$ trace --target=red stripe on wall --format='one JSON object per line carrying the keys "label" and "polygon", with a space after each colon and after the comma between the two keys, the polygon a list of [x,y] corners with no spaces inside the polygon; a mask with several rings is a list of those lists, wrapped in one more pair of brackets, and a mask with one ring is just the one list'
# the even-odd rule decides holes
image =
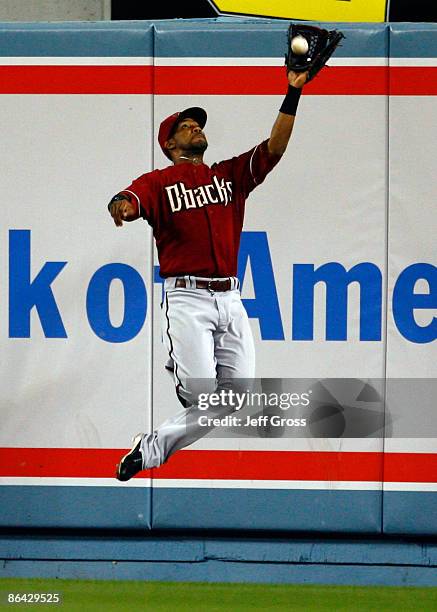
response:
{"label": "red stripe on wall", "polygon": [[405,95],[437,95],[437,67],[390,67],[390,94],[398,96]]}
{"label": "red stripe on wall", "polygon": [[[394,453],[348,452],[262,451],[183,450],[170,459],[168,463],[152,472],[154,478],[167,479],[286,480],[355,481],[381,481],[384,468],[385,482],[437,482],[437,454],[417,453]],[[0,477],[47,477],[114,478],[116,464],[126,451],[117,449],[0,448]],[[152,471],[142,472],[142,477],[151,477]]]}
{"label": "red stripe on wall", "polygon": [[[194,95],[282,95],[285,90],[284,68],[265,66],[193,66],[189,67],[173,66],[55,66],[46,65],[26,66],[4,66],[0,67],[0,93],[45,94],[151,94],[154,90],[156,94],[165,95],[187,94]],[[391,95],[437,95],[437,67],[401,67],[367,66],[335,66],[324,69],[304,90],[305,95],[386,95],[390,89]]]}
{"label": "red stripe on wall", "polygon": [[437,67],[433,66],[422,67],[402,66],[390,66],[390,94],[393,96],[437,96]]}
{"label": "red stripe on wall", "polygon": [[76,449],[48,448],[0,448],[0,476],[17,477],[58,477],[109,478],[115,476],[115,466],[126,451],[115,449]]}
{"label": "red stripe on wall", "polygon": [[153,90],[153,66],[61,66],[57,65],[9,66],[1,65],[0,70],[0,93],[15,94],[124,94],[151,94]]}
{"label": "red stripe on wall", "polygon": [[[285,93],[286,87],[285,72],[284,67],[258,66],[197,66],[183,67],[161,66],[155,68],[155,93],[163,95],[167,94],[266,95],[280,95]],[[385,66],[336,67],[327,67],[312,81],[304,89],[304,93],[311,95],[382,95],[388,93],[388,70]]]}
{"label": "red stripe on wall", "polygon": [[169,463],[156,471],[155,478],[188,478],[202,479],[249,480],[336,480],[380,481],[382,476],[382,453],[343,452],[269,451],[186,451],[175,456],[176,461]]}
{"label": "red stripe on wall", "polygon": [[384,456],[384,482],[437,482],[437,454],[425,453],[386,453]]}

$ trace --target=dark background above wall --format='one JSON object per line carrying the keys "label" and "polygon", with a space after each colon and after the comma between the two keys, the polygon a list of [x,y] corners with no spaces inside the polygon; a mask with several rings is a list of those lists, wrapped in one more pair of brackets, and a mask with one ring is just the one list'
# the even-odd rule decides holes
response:
{"label": "dark background above wall", "polygon": [[[208,0],[186,0],[181,5],[169,1],[152,4],[146,0],[112,0],[112,20],[147,20],[181,18],[211,18],[217,16],[217,12]],[[394,22],[437,22],[437,3],[429,0],[389,0],[389,13],[387,21]]]}

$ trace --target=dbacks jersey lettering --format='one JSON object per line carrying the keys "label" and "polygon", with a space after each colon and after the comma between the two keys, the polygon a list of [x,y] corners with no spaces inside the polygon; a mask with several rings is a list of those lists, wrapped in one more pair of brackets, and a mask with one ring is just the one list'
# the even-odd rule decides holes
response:
{"label": "dbacks jersey lettering", "polygon": [[210,203],[214,204],[218,203],[226,205],[232,200],[232,181],[226,181],[222,178],[220,182],[216,175],[213,175],[211,184],[207,185],[201,185],[194,189],[188,189],[183,182],[180,182],[165,188],[172,211],[177,212],[190,208],[201,207]]}

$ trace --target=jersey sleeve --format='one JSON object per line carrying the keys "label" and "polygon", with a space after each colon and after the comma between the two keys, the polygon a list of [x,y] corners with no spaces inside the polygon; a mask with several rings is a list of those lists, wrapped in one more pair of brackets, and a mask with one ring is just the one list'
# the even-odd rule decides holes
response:
{"label": "jersey sleeve", "polygon": [[139,215],[151,225],[152,225],[155,217],[155,204],[157,200],[156,196],[158,188],[158,182],[154,172],[150,172],[140,176],[136,179],[126,188],[122,189],[120,193],[124,193],[129,195],[131,200],[136,201],[139,207]]}
{"label": "jersey sleeve", "polygon": [[246,152],[229,160],[217,164],[217,168],[223,164],[228,172],[232,175],[234,182],[243,193],[247,197],[253,189],[264,181],[268,173],[274,168],[281,158],[281,155],[271,155],[268,150],[268,139]]}

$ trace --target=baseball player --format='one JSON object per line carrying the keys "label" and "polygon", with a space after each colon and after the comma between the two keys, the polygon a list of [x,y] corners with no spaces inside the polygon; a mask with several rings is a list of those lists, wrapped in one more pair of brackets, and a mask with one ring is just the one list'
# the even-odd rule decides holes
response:
{"label": "baseball player", "polygon": [[[248,318],[240,297],[239,282],[236,277],[238,252],[246,199],[254,188],[261,183],[278,162],[285,151],[292,132],[298,103],[307,74],[290,71],[288,75],[288,91],[268,139],[243,154],[209,166],[202,160],[208,145],[203,129],[208,116],[203,108],[193,107],[167,117],[160,125],[158,139],[162,151],[172,162],[172,166],[144,174],[112,198],[108,208],[116,226],[141,218],[151,225],[156,243],[161,275],[164,279],[164,297],[162,308],[163,338],[169,358],[166,367],[172,370],[177,396],[184,407],[150,434],[138,434],[133,441],[133,448],[120,460],[115,477],[124,482],[142,470],[160,466],[175,452],[205,435],[211,429],[198,424],[198,394],[231,387],[233,382],[255,378],[254,344]],[[221,416],[230,411],[227,405],[216,411]]]}

